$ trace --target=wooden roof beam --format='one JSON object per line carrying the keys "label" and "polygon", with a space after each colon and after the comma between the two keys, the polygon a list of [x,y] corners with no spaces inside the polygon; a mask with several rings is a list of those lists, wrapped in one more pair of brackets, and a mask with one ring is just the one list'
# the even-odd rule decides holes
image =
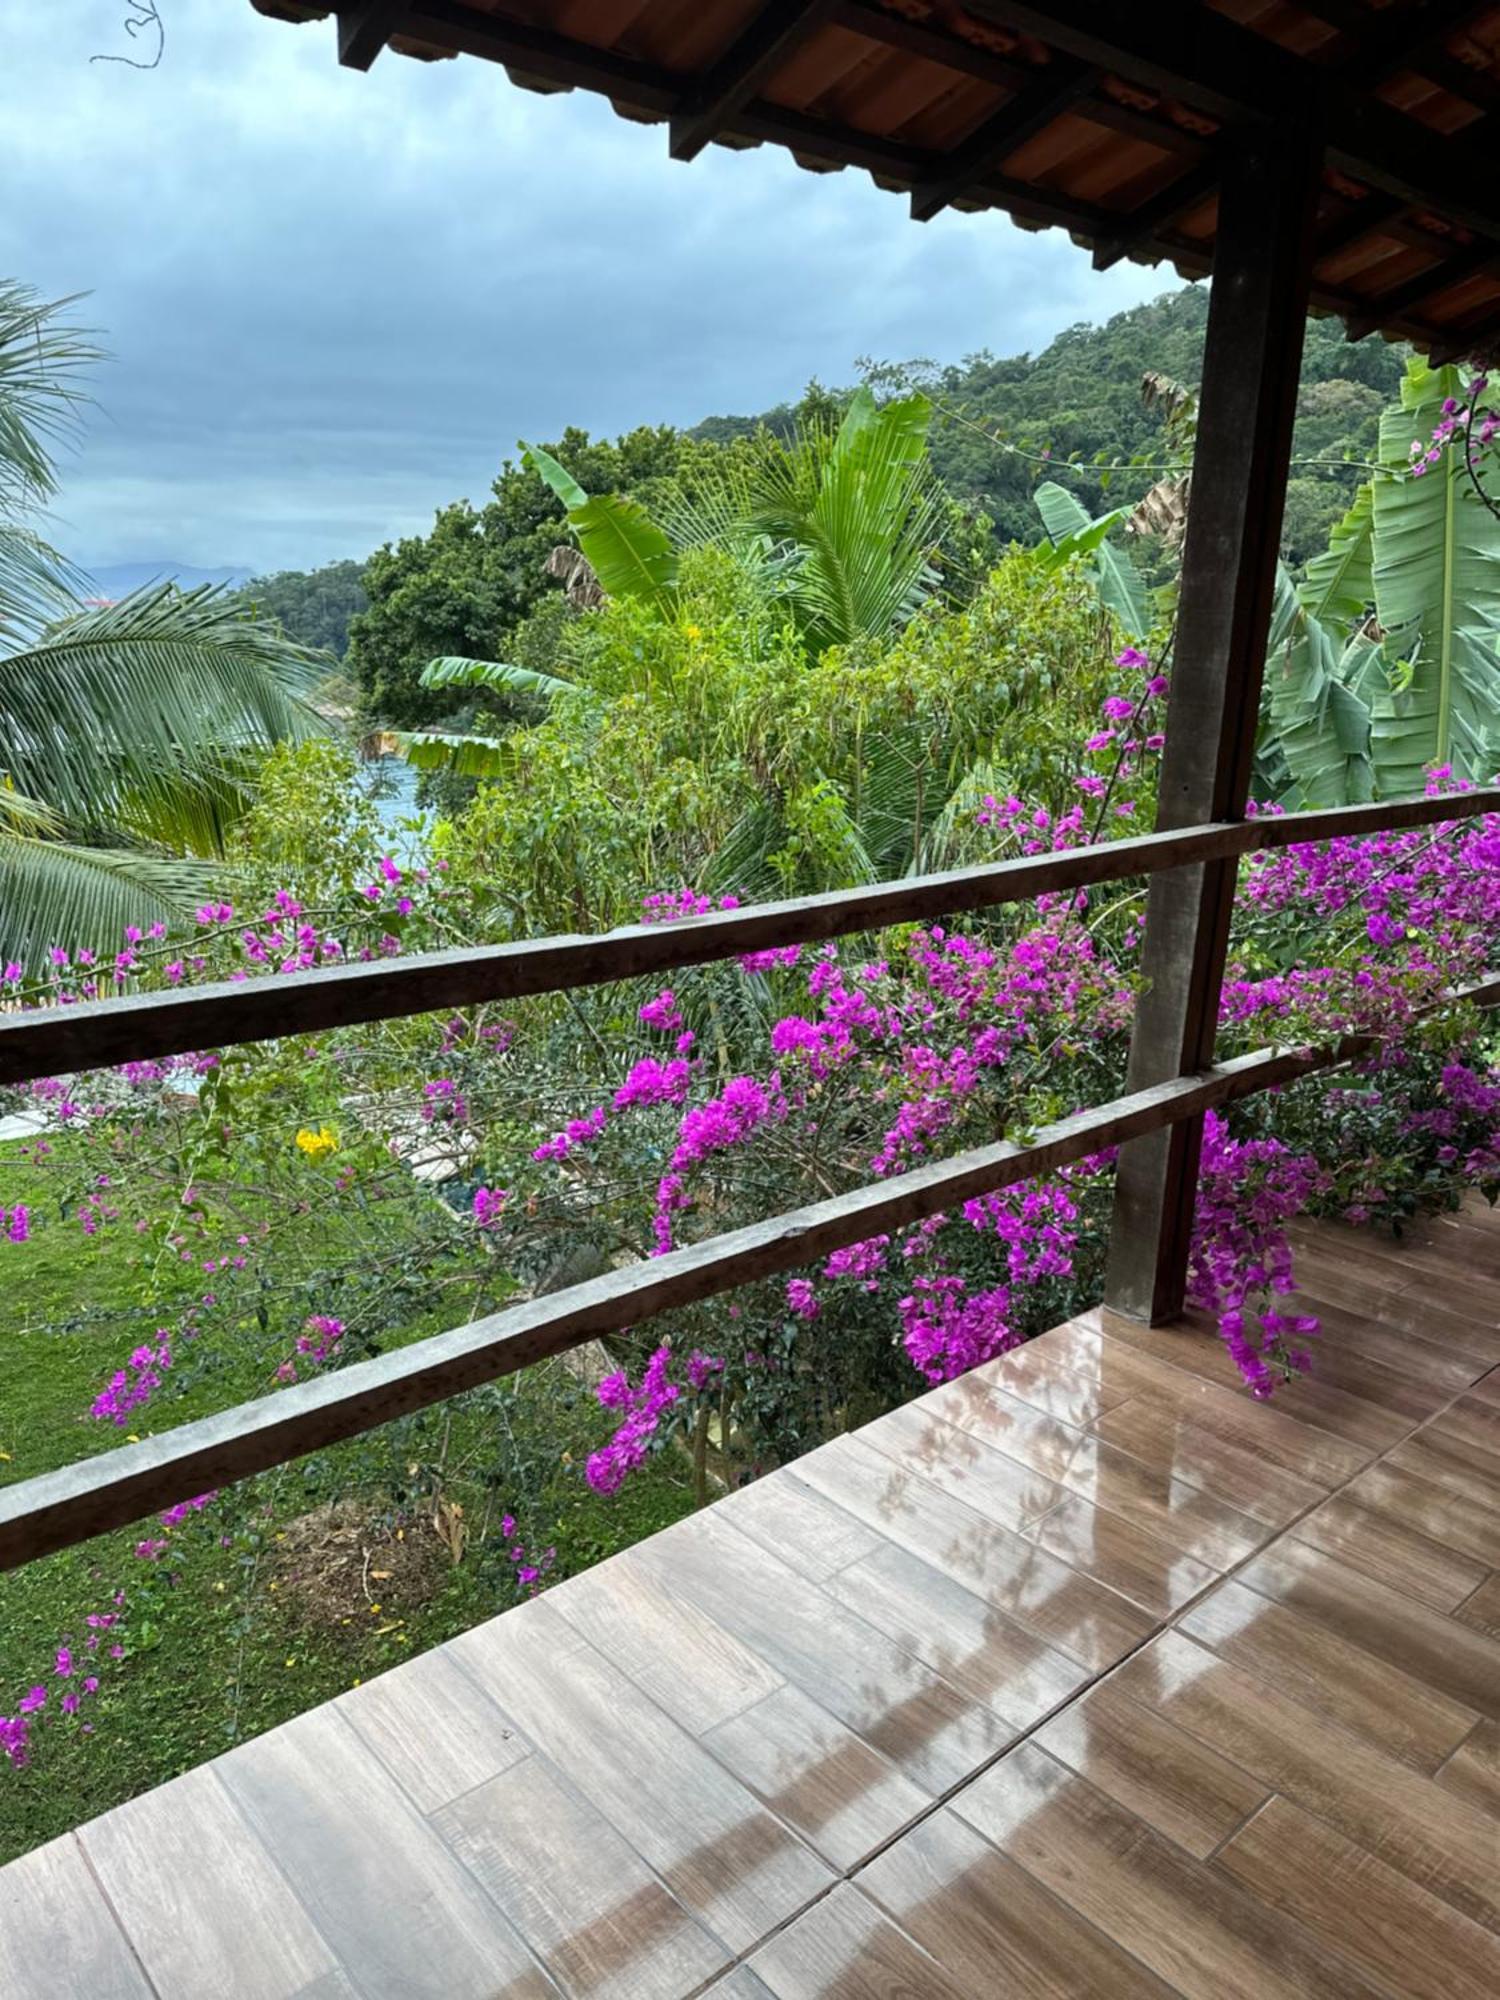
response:
{"label": "wooden roof beam", "polygon": [[1161,190],[1123,218],[1120,232],[1097,243],[1093,255],[1094,269],[1106,270],[1154,239],[1201,203],[1218,185],[1222,169],[1220,161],[1213,155],[1196,168]]}
{"label": "wooden roof beam", "polygon": [[987,172],[1000,169],[1011,154],[1073,106],[1095,86],[1099,73],[1090,65],[1065,59],[1041,67],[1017,95],[943,158],[940,172],[912,189],[911,214],[915,220],[928,221],[950,203],[971,192]]}
{"label": "wooden roof beam", "polygon": [[834,0],[768,0],[725,54],[708,70],[686,103],[671,117],[669,151],[674,160],[691,160],[722,132],[738,111],[753,100],[795,46],[824,24],[834,10]]}
{"label": "wooden roof beam", "polygon": [[360,4],[343,4],[337,8],[338,58],[340,65],[361,71],[368,71],[391,34],[401,29],[409,9],[408,0],[360,0]]}
{"label": "wooden roof beam", "polygon": [[1465,227],[1500,240],[1500,192],[1486,151],[1422,127],[1420,123],[1257,35],[1189,0],[1153,0],[1149,8],[1126,0],[968,0],[969,11],[1035,36],[1046,45],[1156,90],[1165,91],[1226,122],[1263,124],[1268,118],[1313,120],[1326,132],[1328,162],[1373,187],[1416,205],[1430,205]]}

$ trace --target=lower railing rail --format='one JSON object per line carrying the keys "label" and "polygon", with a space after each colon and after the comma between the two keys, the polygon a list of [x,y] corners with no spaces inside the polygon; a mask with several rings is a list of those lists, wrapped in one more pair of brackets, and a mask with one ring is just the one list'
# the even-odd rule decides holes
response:
{"label": "lower railing rail", "polygon": [[[619,1269],[216,1415],[0,1490],[0,1570],[14,1568],[230,1482],[274,1467],[649,1318],[807,1263],[877,1234],[889,1234],[953,1205],[1040,1175],[1237,1099],[1358,1058],[1376,1042],[1371,1034],[1350,1034],[1322,1047],[1257,1051],[1062,1119],[1023,1143],[998,1141]],[[1500,975],[1452,991],[1447,1003],[1500,1004]]]}

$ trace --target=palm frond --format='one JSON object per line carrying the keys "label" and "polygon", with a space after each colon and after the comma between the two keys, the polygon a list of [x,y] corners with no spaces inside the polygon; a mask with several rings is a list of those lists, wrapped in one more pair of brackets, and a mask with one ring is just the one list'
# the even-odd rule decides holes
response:
{"label": "palm frond", "polygon": [[0,644],[17,645],[35,637],[51,623],[75,611],[79,591],[84,587],[84,578],[36,532],[17,521],[0,520]]}
{"label": "palm frond", "polygon": [[0,499],[10,511],[46,501],[56,490],[56,451],[74,432],[80,410],[90,400],[78,377],[102,356],[86,330],[69,325],[62,316],[77,299],[45,300],[32,289],[13,280],[0,280]]}
{"label": "palm frond", "polygon": [[148,587],[112,606],[79,612],[48,627],[34,644],[0,658],[0,767],[20,789],[48,801],[69,820],[86,825],[109,824],[134,801],[155,811],[183,792],[221,791],[227,774],[242,756],[325,729],[308,697],[330,667],[330,656],[293,644],[276,628],[238,612],[225,590],[209,586],[184,593],[169,584]]}
{"label": "palm frond", "polygon": [[179,920],[202,899],[217,877],[207,864],[149,855],[132,849],[100,849],[63,841],[30,838],[0,824],[0,956],[40,972],[47,949],[55,944],[74,954],[82,947],[110,954],[121,944],[126,925]]}

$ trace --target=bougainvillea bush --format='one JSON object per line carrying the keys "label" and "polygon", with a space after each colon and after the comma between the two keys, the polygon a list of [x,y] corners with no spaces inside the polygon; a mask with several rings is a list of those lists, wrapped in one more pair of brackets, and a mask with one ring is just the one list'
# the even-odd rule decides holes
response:
{"label": "bougainvillea bush", "polygon": [[[0,1256],[21,1288],[28,1256],[66,1241],[79,1273],[108,1257],[114,1288],[73,1317],[77,1401],[66,1458],[325,1372],[514,1301],[1000,1137],[1016,1137],[1122,1090],[1143,909],[1142,885],[1130,882],[809,950],[788,946],[672,979],[42,1080],[12,1098],[33,1126],[11,1156],[25,1194],[0,1186]],[[425,1525],[482,1586],[464,1610],[503,1606],[599,1551],[558,1528],[575,1503],[616,1508],[665,1467],[690,1505],[1011,1347],[1098,1297],[1113,1161],[1106,1153],[633,1330],[551,1376],[552,1407],[523,1409],[515,1382],[387,1429],[350,1457],[331,1456],[230,1493],[193,1496],[76,1578],[72,1622],[8,1672],[0,1750],[12,1771],[32,1769],[49,1737],[94,1730],[192,1566],[231,1560],[253,1582],[279,1536],[332,1493]],[[1500,822],[1492,815],[1433,830],[1278,850],[1244,867],[1221,1021],[1224,1050],[1369,1036],[1355,1063],[1207,1119],[1190,1286],[1256,1396],[1315,1359],[1316,1321],[1297,1309],[1288,1219],[1317,1210],[1385,1225],[1500,1184],[1500,1074],[1484,1017],[1444,996],[1481,971],[1500,925]],[[290,752],[269,780],[283,876],[203,905],[188,935],[132,929],[107,963],[58,950],[44,966],[0,968],[8,997],[21,1006],[228,979],[294,978],[317,967],[396,955],[474,935],[475,890],[443,852],[413,864],[360,815],[328,835],[317,753]],[[1168,679],[1144,653],[1124,651],[1062,808],[999,792],[974,801],[973,841],[991,855],[1046,852],[1117,837],[1149,819]],[[642,921],[687,924],[734,892],[641,884]]]}

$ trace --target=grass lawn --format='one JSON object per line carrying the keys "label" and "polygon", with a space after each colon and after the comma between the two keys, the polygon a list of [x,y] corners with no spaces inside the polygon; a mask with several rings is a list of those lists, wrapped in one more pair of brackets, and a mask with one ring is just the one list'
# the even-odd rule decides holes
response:
{"label": "grass lawn", "polygon": [[[516,1602],[521,1592],[497,1522],[509,1510],[528,1550],[556,1549],[552,1578],[580,1569],[681,1517],[693,1504],[686,1468],[670,1454],[655,1458],[612,1500],[594,1495],[581,1477],[581,1460],[612,1428],[585,1385],[555,1362],[245,1483],[168,1534],[152,1521],[0,1576],[0,1714],[12,1714],[28,1687],[46,1685],[50,1695],[25,1769],[0,1759],[0,1862]],[[138,1240],[106,1230],[92,1240],[57,1212],[54,1183],[11,1146],[0,1147],[0,1203],[32,1205],[35,1234],[24,1246],[0,1239],[0,1280],[7,1288],[10,1327],[0,1401],[0,1484],[34,1475],[145,1434],[266,1391],[266,1349],[249,1320],[196,1353],[127,1433],[87,1416],[90,1402],[133,1343],[153,1331]],[[58,1714],[54,1651],[64,1638],[82,1654],[88,1613],[109,1612],[118,1588],[126,1589],[119,1661],[97,1654],[100,1688],[71,1722]],[[419,1337],[469,1313],[470,1303],[420,1314],[382,1344]],[[346,1253],[347,1243],[309,1243],[309,1264]],[[154,1562],[132,1553],[146,1533],[169,1544]],[[398,1216],[379,1218],[385,1248]],[[446,1537],[432,1526],[440,1502]]]}

